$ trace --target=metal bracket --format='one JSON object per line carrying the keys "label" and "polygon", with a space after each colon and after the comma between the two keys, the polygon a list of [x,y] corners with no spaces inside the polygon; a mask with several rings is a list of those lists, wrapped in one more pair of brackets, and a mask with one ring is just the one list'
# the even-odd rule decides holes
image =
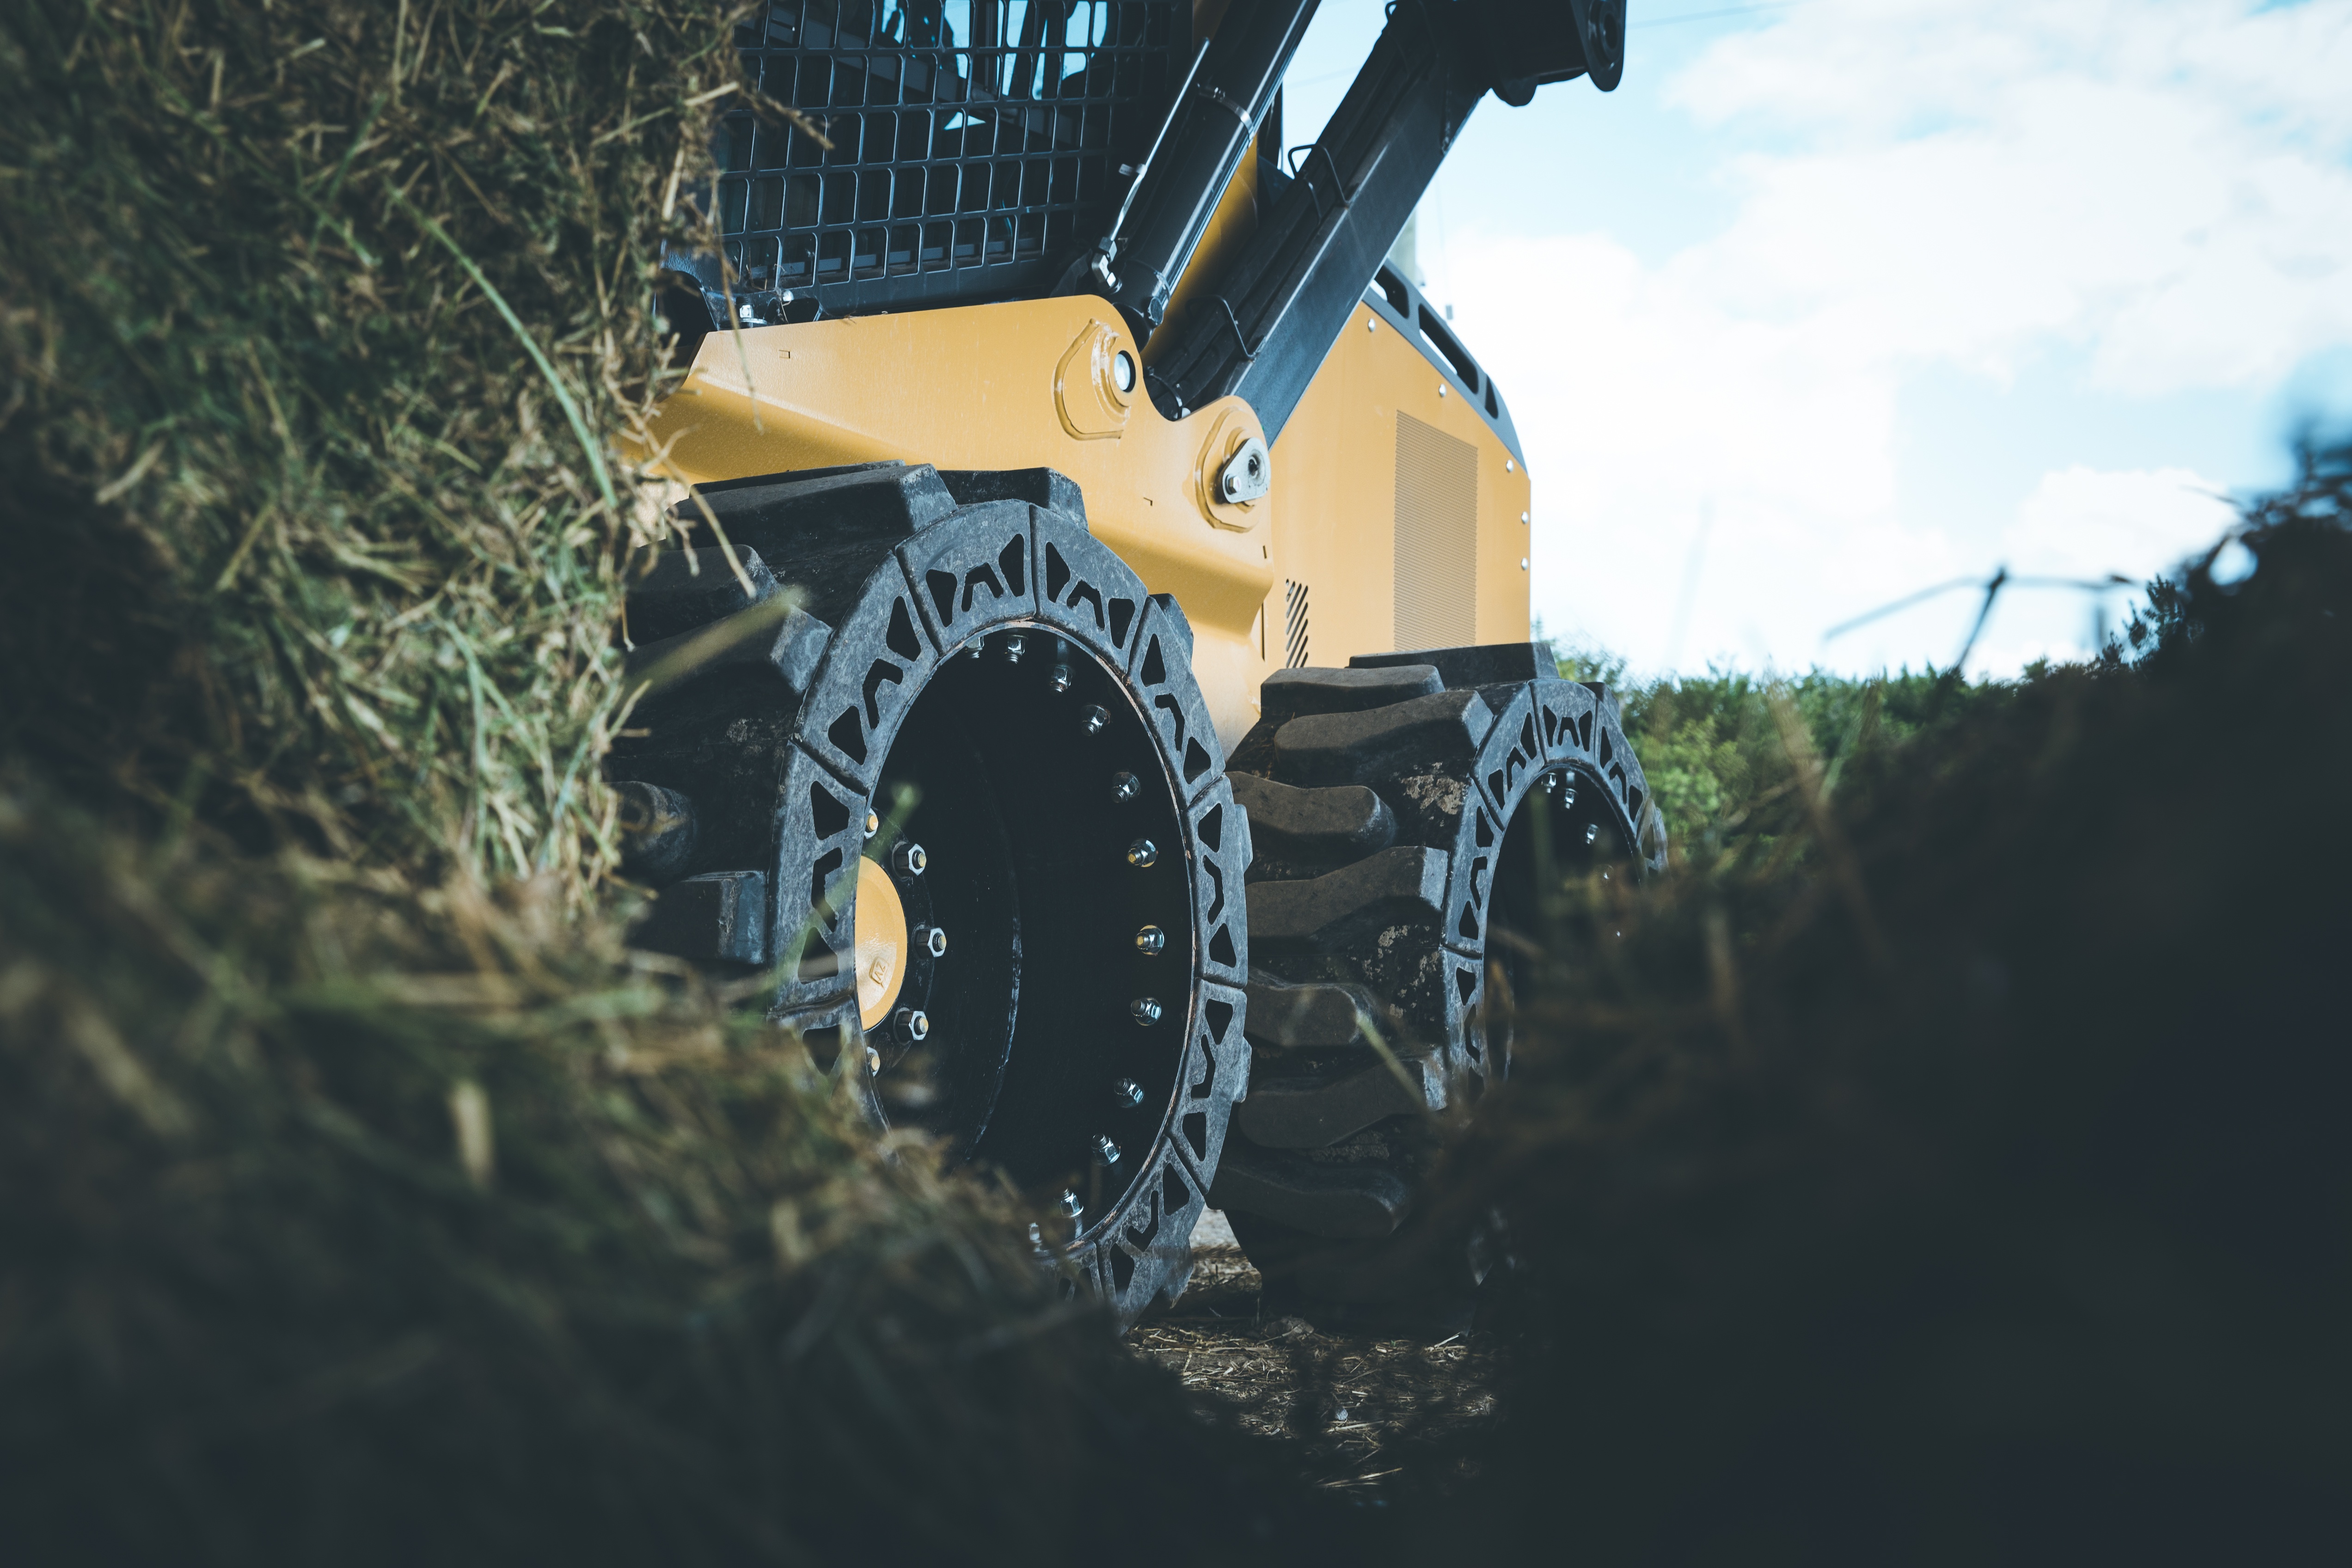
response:
{"label": "metal bracket", "polygon": [[1262,438],[1253,436],[1244,441],[1220,470],[1218,478],[1219,495],[1228,503],[1243,504],[1262,499],[1269,493],[1271,481],[1270,456]]}

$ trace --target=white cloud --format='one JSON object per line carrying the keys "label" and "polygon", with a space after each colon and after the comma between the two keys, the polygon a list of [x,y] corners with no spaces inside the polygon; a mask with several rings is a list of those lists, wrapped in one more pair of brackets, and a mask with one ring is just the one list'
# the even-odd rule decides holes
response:
{"label": "white cloud", "polygon": [[2019,575],[2091,581],[2121,574],[2131,585],[2124,591],[2095,597],[2066,588],[2028,587],[2010,594],[1996,611],[1970,666],[1977,670],[2011,671],[2036,658],[2079,658],[2092,651],[2093,615],[2105,626],[2116,626],[2131,605],[2141,602],[2138,586],[2211,547],[2235,518],[2235,510],[2208,479],[2188,469],[2105,472],[2077,466],[2046,475],[2021,505],[2000,541],[2001,563]]}
{"label": "white cloud", "polygon": [[[1738,210],[1724,230],[1653,267],[1605,237],[1455,233],[1441,285],[1513,403],[1538,494],[1535,603],[1552,626],[1608,642],[1643,665],[1765,655],[1782,665],[1948,656],[1969,616],[1961,606],[1822,647],[1822,627],[1947,575],[1990,571],[2006,551],[2012,570],[2149,573],[2215,534],[2228,513],[2193,473],[2054,471],[1980,538],[1961,541],[1899,514],[1898,401],[1907,379],[1939,366],[2003,381],[2058,350],[2081,354],[2100,394],[2140,398],[2201,388],[2272,388],[2307,353],[2352,340],[2352,3],[2332,0],[2256,12],[2249,0],[2061,0],[1991,12],[1963,0],[1811,0],[1775,25],[1722,39],[1672,83],[1671,96],[1712,130]],[[2002,660],[2082,645],[2086,613],[2002,610]],[[1712,515],[1687,636],[1669,646],[1694,536]]]}
{"label": "white cloud", "polygon": [[2119,572],[2138,584],[2213,544],[2235,516],[2233,509],[2205,479],[2187,469],[2104,473],[2079,466],[2047,475],[2021,506],[2002,542],[2004,561],[2014,572],[2084,577]]}

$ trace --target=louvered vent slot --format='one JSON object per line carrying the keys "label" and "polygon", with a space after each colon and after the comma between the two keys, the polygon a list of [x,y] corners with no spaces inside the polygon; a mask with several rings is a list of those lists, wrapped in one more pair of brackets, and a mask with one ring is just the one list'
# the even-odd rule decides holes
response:
{"label": "louvered vent slot", "polygon": [[1306,667],[1309,658],[1309,637],[1308,586],[1303,583],[1286,579],[1286,668],[1297,668]]}
{"label": "louvered vent slot", "polygon": [[1468,646],[1475,643],[1477,461],[1474,447],[1400,411],[1396,442],[1394,637],[1396,648],[1406,650]]}

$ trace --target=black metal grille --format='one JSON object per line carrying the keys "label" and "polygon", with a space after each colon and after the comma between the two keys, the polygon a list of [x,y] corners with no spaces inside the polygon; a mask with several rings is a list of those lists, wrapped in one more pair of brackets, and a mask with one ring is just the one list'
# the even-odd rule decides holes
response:
{"label": "black metal grille", "polygon": [[1110,224],[1132,168],[1145,157],[1192,45],[1190,0],[770,0],[736,33],[749,78],[769,99],[803,111],[824,126],[830,151],[782,119],[740,113],[723,122],[717,200],[740,317],[755,321],[1042,293]]}

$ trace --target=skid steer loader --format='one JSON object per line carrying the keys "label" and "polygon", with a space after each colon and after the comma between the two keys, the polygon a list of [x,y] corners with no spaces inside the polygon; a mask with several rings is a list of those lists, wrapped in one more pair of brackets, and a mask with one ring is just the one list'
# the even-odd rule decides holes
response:
{"label": "skid steer loader", "polygon": [[1503,394],[1387,254],[1474,106],[1583,75],[1606,91],[1622,70],[1624,0],[1401,0],[1329,124],[1310,145],[1282,146],[1279,89],[1315,0],[768,0],[737,31],[754,104],[726,121],[712,188],[719,250],[677,255],[667,313],[691,369],[662,408],[646,462],[692,488],[676,511],[690,546],[660,552],[634,586],[626,618],[640,703],[608,766],[623,791],[632,870],[661,891],[638,941],[706,963],[774,970],[772,1012],[869,1085],[876,1115],[918,1121],[1058,1208],[1061,1248],[1126,1321],[1182,1290],[1203,1205],[1222,1206],[1273,1291],[1329,1303],[1385,1300],[1403,1289],[1390,1258],[1433,1150],[1433,1121],[1503,1070],[1508,1045],[1486,1000],[1516,955],[1489,933],[1527,921],[1538,838],[1559,866],[1663,863],[1664,834],[1609,694],[1569,680],[1528,634],[1529,485]]}

